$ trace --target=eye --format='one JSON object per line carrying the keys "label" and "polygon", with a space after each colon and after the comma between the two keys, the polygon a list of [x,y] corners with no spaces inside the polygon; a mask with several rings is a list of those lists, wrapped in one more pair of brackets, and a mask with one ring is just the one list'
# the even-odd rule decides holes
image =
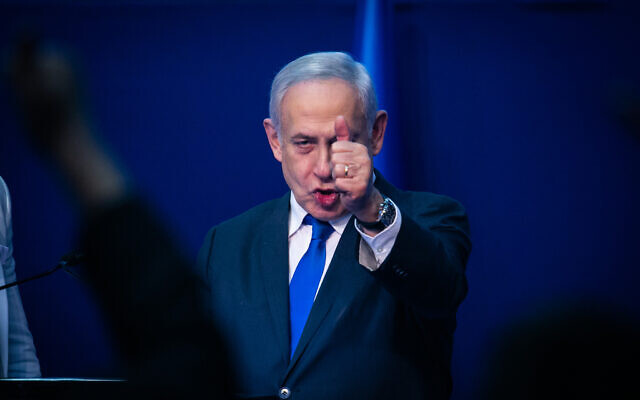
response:
{"label": "eye", "polygon": [[294,147],[298,153],[305,154],[310,152],[313,148],[313,143],[311,140],[307,139],[297,139],[292,142]]}

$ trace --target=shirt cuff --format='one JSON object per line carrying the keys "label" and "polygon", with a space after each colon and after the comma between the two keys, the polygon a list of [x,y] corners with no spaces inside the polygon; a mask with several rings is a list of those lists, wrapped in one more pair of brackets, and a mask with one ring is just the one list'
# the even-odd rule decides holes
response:
{"label": "shirt cuff", "polygon": [[391,201],[395,209],[396,216],[394,221],[382,231],[372,237],[363,232],[359,227],[356,220],[354,220],[355,227],[362,239],[371,250],[374,256],[376,261],[375,265],[368,265],[368,263],[363,266],[373,271],[377,270],[384,261],[391,251],[400,230],[402,219],[400,211],[393,201]]}

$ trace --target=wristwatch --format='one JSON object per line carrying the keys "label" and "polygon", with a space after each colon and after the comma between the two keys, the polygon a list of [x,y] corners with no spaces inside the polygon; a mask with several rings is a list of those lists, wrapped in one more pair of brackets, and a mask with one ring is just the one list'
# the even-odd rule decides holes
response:
{"label": "wristwatch", "polygon": [[383,230],[390,225],[395,221],[396,214],[396,210],[394,205],[390,199],[384,196],[384,200],[378,205],[378,216],[376,221],[370,222],[366,222],[359,220],[357,220],[358,225],[363,228],[371,230]]}

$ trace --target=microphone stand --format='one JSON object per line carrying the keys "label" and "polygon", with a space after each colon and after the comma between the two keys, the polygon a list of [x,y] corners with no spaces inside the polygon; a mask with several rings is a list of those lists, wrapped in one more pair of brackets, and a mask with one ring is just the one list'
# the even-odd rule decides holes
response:
{"label": "microphone stand", "polygon": [[[83,254],[76,252],[72,252],[62,257],[55,267],[48,271],[43,272],[30,277],[0,286],[0,291],[18,285],[37,279],[47,276],[53,273],[62,268],[76,265],[82,261]],[[72,276],[76,274],[71,273]]]}

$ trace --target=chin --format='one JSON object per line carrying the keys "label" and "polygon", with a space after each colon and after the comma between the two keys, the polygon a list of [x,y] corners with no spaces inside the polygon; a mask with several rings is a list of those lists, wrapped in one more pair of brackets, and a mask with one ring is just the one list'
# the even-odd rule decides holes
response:
{"label": "chin", "polygon": [[334,220],[339,218],[346,214],[346,210],[327,210],[320,207],[315,207],[310,214],[315,218],[320,220],[327,221]]}

